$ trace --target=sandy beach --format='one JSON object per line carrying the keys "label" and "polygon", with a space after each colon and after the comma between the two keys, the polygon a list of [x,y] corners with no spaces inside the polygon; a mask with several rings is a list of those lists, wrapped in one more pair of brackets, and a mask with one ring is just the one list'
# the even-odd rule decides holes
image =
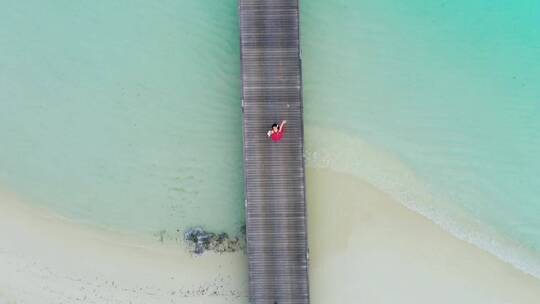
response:
{"label": "sandy beach", "polygon": [[[540,299],[540,280],[518,270],[474,246],[452,236],[430,221],[395,202],[382,192],[355,177],[325,169],[311,169],[307,171],[310,250],[311,303],[538,303]],[[3,195],[0,199],[0,303],[247,303],[247,260],[244,254],[206,254],[200,257],[193,257],[178,243],[161,243],[79,225],[19,202],[13,196]]]}
{"label": "sandy beach", "polygon": [[42,304],[57,303],[247,303],[247,261],[243,253],[225,254],[221,255],[209,253],[194,257],[181,245],[173,242],[161,244],[156,240],[148,240],[78,225],[50,214],[46,211],[26,206],[5,195],[0,198],[0,303],[38,303]]}
{"label": "sandy beach", "polygon": [[454,237],[427,219],[395,202],[384,193],[354,177],[324,169],[310,169],[308,176],[308,189],[309,237],[311,252],[311,291],[313,303],[503,303],[540,303],[540,280],[518,270],[474,246]]}

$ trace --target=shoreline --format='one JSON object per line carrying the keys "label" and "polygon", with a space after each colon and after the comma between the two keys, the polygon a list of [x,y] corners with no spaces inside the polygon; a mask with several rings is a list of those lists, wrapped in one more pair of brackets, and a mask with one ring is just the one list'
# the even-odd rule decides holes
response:
{"label": "shoreline", "polygon": [[493,303],[538,303],[540,299],[540,280],[518,269],[470,243],[457,238],[427,218],[407,208],[370,184],[353,176],[326,169],[312,169],[308,175],[308,216],[311,265],[310,272],[313,303]]}
{"label": "shoreline", "polygon": [[330,128],[324,128],[309,126],[310,134],[318,135],[306,138],[306,162],[310,168],[325,169],[346,174],[370,185],[387,194],[393,201],[436,224],[440,228],[457,238],[475,246],[520,270],[535,277],[540,280],[540,253],[532,252],[513,240],[499,233],[492,227],[473,218],[467,212],[446,198],[439,195],[435,196],[422,179],[397,155],[383,148],[347,133]]}
{"label": "shoreline", "polygon": [[[522,272],[471,244],[456,238],[428,219],[408,209],[372,185],[356,177],[327,169],[318,169],[307,167],[308,194],[308,215],[310,255],[310,285],[312,303],[432,303],[537,303],[540,298],[540,280]],[[17,201],[14,197],[3,195],[0,199],[0,267],[6,275],[0,277],[0,303],[104,303],[247,303],[247,257],[241,253],[191,255],[184,247],[172,242],[162,244],[157,241],[95,229],[77,224]]]}
{"label": "shoreline", "polygon": [[172,242],[160,243],[154,240],[80,225],[58,217],[51,213],[16,201],[12,196],[0,196],[0,264],[3,274],[0,278],[0,303],[73,303],[77,302],[94,303],[247,303],[247,260],[242,252],[219,254],[209,252],[199,256],[192,255],[185,246]]}

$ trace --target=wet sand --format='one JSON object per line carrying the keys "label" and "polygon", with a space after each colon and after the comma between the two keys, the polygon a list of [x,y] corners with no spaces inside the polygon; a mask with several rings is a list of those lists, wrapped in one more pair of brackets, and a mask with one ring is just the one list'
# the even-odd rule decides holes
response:
{"label": "wet sand", "polygon": [[[355,177],[325,169],[307,169],[310,252],[311,303],[472,303],[540,303],[540,281],[470,244],[454,237],[427,219],[395,202],[384,193]],[[220,254],[207,253],[195,258],[179,243],[148,240],[76,224],[43,210],[18,202],[15,197],[3,194],[0,199],[0,303],[247,303],[247,258],[244,253]]]}
{"label": "wet sand", "polygon": [[247,260],[243,253],[214,254],[206,253],[201,256],[193,256],[179,243],[160,244],[157,240],[147,240],[75,224],[49,213],[18,202],[13,198],[5,195],[0,198],[0,267],[2,274],[0,278],[0,303],[165,303],[247,303]]}
{"label": "wet sand", "polygon": [[473,304],[482,303],[540,303],[540,280],[522,272],[492,255],[464,241],[457,239],[426,218],[404,207],[379,190],[357,178],[325,169],[309,169],[308,174],[308,205],[311,258],[310,270],[312,303],[469,303]]}

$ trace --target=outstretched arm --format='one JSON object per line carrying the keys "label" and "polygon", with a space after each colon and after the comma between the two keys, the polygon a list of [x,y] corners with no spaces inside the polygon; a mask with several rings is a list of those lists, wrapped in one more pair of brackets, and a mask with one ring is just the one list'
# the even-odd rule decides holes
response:
{"label": "outstretched arm", "polygon": [[287,122],[286,120],[285,120],[283,120],[280,126],[280,131],[283,127]]}

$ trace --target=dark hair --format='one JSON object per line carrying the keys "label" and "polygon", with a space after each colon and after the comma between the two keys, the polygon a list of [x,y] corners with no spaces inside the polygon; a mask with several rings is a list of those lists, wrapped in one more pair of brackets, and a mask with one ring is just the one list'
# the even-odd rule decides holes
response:
{"label": "dark hair", "polygon": [[275,127],[279,129],[278,124],[275,123],[272,125],[272,129]]}

